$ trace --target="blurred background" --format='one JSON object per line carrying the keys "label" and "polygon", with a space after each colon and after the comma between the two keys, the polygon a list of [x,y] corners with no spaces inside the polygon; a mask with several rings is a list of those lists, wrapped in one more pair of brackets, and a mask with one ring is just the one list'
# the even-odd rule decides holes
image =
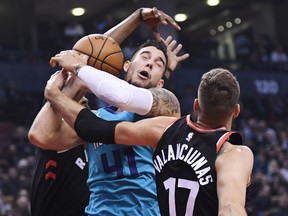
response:
{"label": "blurred background", "polygon": [[[242,95],[240,99],[242,111],[233,128],[242,132],[245,144],[253,150],[255,157],[252,185],[252,205],[256,216],[288,216],[288,55],[288,0],[221,0],[217,1],[195,0],[167,0],[163,1],[141,0],[0,0],[0,195],[0,215],[19,216],[29,215],[29,193],[35,158],[35,147],[28,142],[27,133],[32,122],[42,105],[44,88],[47,80],[54,71],[48,64],[50,57],[62,50],[71,49],[76,41],[83,36],[92,33],[103,33],[124,19],[138,8],[155,6],[173,17],[181,27],[182,31],[177,31],[169,27],[161,29],[162,37],[172,36],[183,44],[184,52],[190,53],[190,58],[178,66],[165,86],[174,92],[180,100],[183,115],[190,113],[193,105],[191,98],[195,98],[201,74],[215,67],[224,67],[230,69],[240,81]],[[142,24],[121,46],[127,60],[139,44],[152,37],[146,26]],[[102,102],[90,94],[90,106],[94,108],[102,106]]]}

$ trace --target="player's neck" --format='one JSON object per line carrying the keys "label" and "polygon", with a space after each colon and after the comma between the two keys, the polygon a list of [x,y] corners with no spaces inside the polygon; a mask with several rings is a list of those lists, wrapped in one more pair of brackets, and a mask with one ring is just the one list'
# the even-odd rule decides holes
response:
{"label": "player's neck", "polygon": [[221,124],[217,124],[210,122],[204,121],[200,119],[199,119],[195,122],[202,127],[206,128],[215,129],[223,127],[227,128],[226,125]]}

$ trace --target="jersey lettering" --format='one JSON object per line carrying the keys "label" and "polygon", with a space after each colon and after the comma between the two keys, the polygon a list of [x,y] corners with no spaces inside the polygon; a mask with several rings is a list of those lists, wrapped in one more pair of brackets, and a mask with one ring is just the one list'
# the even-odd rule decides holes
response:
{"label": "jersey lettering", "polygon": [[182,145],[178,143],[175,152],[172,145],[168,145],[167,151],[161,150],[159,154],[155,156],[154,162],[154,166],[156,170],[160,173],[162,169],[167,162],[177,160],[177,159],[183,161],[191,166],[196,173],[198,179],[200,179],[206,175],[208,175],[211,169],[210,166],[205,165],[208,163],[207,159],[200,152],[192,147],[190,147],[186,144],[182,144]]}
{"label": "jersey lettering", "polygon": [[176,216],[177,214],[176,209],[176,205],[175,196],[177,188],[182,188],[186,189],[190,191],[186,205],[186,207],[185,216],[191,216],[193,213],[195,202],[199,189],[199,184],[198,182],[185,179],[168,178],[167,180],[163,182],[166,191],[167,189],[169,194],[168,196],[169,204],[169,215],[172,216]]}
{"label": "jersey lettering", "polygon": [[107,173],[117,172],[116,173],[119,178],[124,177],[124,166],[123,162],[122,157],[127,157],[128,165],[130,173],[131,176],[138,175],[138,172],[136,162],[135,155],[134,151],[132,147],[128,147],[128,148],[114,150],[112,153],[113,154],[114,164],[109,164],[108,158],[107,154],[101,154],[101,159],[103,166],[104,171]]}
{"label": "jersey lettering", "polygon": [[75,163],[82,171],[84,169],[86,164],[82,159],[83,158],[78,157],[75,162]]}

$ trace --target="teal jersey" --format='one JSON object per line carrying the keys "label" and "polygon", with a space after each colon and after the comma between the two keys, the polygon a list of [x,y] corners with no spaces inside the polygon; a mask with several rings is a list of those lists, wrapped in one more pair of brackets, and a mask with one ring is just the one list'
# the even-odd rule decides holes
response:
{"label": "teal jersey", "polygon": [[[86,208],[86,214],[90,215],[105,216],[129,216],[160,215],[157,198],[155,179],[155,172],[152,160],[153,152],[152,147],[119,145],[114,144],[90,143],[86,147],[89,164],[89,173],[87,182],[90,190],[90,199],[89,204]],[[95,114],[100,117],[106,120],[117,120],[134,121],[140,116],[126,111],[120,112],[116,112],[110,107],[105,107],[97,110]]]}

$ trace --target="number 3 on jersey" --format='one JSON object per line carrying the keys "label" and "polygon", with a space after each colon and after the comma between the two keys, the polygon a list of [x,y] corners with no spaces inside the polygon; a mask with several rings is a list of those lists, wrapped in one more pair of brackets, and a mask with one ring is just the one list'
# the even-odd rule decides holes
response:
{"label": "number 3 on jersey", "polygon": [[122,158],[123,157],[127,157],[127,158],[129,169],[131,176],[139,174],[138,173],[138,172],[136,164],[135,155],[134,151],[132,147],[128,147],[128,148],[113,150],[112,155],[113,153],[114,163],[116,164],[112,165],[109,165],[107,154],[101,154],[101,159],[103,166],[103,168],[106,173],[110,173],[115,172],[117,173],[117,177],[124,177],[124,168],[123,161],[127,161]]}
{"label": "number 3 on jersey", "polygon": [[172,216],[176,216],[176,210],[175,193],[178,187],[179,188],[184,188],[190,191],[187,202],[186,207],[186,211],[185,216],[191,216],[193,213],[194,206],[195,202],[199,189],[199,184],[198,182],[184,179],[178,179],[178,182],[176,178],[168,178],[167,180],[163,182],[165,189],[168,190],[169,198],[169,215]]}

